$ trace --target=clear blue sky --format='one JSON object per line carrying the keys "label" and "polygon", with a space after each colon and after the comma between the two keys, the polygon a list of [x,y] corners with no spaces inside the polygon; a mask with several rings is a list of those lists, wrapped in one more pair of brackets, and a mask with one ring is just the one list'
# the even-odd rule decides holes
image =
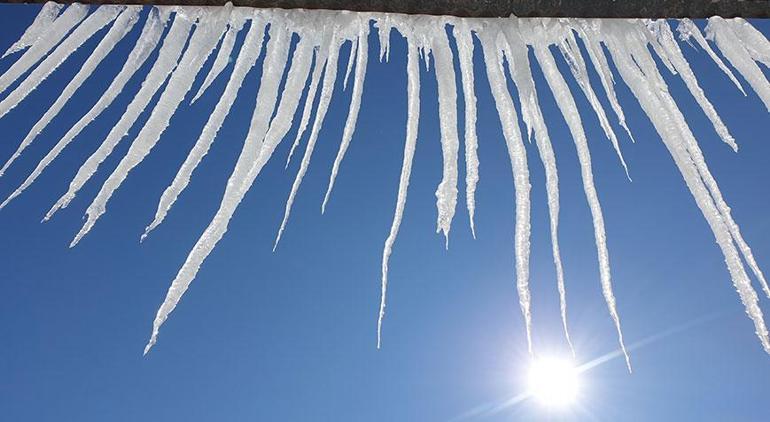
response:
{"label": "clear blue sky", "polygon": [[[481,170],[477,199],[477,240],[472,240],[461,195],[448,250],[435,230],[435,190],[441,175],[435,77],[422,68],[422,109],[417,150],[405,217],[391,262],[389,303],[381,351],[375,348],[381,250],[391,222],[401,162],[406,116],[405,42],[394,35],[389,64],[374,60],[374,40],[358,127],[325,216],[320,216],[320,205],[345,121],[350,92],[337,90],[283,240],[274,254],[270,250],[298,163],[282,168],[289,144],[282,144],[239,208],[226,236],[209,258],[147,358],[141,355],[153,318],[173,276],[216,209],[248,127],[261,66],[251,73],[215,144],[165,223],[140,246],[137,239],[153,216],[157,200],[198,135],[225,84],[221,77],[196,105],[180,109],[152,155],[133,172],[111,201],[108,212],[76,249],[67,249],[99,184],[90,182],[70,206],[45,225],[39,220],[126,107],[142,78],[135,77],[113,106],[74,143],[27,192],[0,213],[0,416],[7,421],[133,421],[145,419],[199,421],[444,421],[503,402],[523,391],[526,342],[515,289],[513,243],[513,185],[500,127],[478,49],[475,57]],[[617,87],[636,145],[615,124],[634,181],[629,183],[587,102],[568,76],[585,121],[606,222],[618,305],[628,345],[674,330],[631,351],[635,373],[629,375],[621,358],[610,360],[585,374],[580,409],[551,415],[529,401],[477,420],[722,421],[768,421],[767,394],[770,389],[770,357],[763,352],[731,284],[720,250],[661,141],[622,81]],[[736,155],[720,140],[678,78],[665,74],[761,266],[770,272],[770,145],[767,141],[770,117],[754,93],[744,98],[704,53],[684,46],[685,53],[742,149]],[[615,332],[601,294],[590,215],[582,189],[574,144],[538,69],[535,76],[559,164],[561,183],[561,241],[568,293],[570,324],[579,362],[586,362],[616,350]],[[533,145],[527,145],[533,181],[532,281],[535,350],[566,355],[549,241],[543,170]],[[135,30],[101,66],[71,103],[0,181],[0,196],[7,196],[58,138],[92,105],[114,76],[139,32]],[[92,39],[0,123],[0,159],[6,159],[97,43]],[[40,6],[0,5],[0,51],[14,42],[32,20]],[[128,147],[125,141],[96,175],[101,183]],[[0,73],[9,67],[15,57],[0,61]],[[770,23],[754,22],[767,36]]]}

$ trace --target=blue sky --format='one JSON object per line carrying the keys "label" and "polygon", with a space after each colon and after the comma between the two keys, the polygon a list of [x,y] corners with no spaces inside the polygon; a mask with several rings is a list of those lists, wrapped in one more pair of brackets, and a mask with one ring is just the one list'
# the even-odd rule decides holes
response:
{"label": "blue sky", "polygon": [[[257,421],[444,421],[472,414],[476,420],[588,420],[611,421],[690,420],[767,420],[766,393],[770,387],[770,357],[763,352],[729,278],[720,250],[660,139],[622,81],[616,86],[636,143],[616,128],[634,181],[629,183],[588,104],[569,76],[592,148],[596,181],[605,214],[615,290],[627,344],[644,344],[630,351],[635,373],[629,374],[622,359],[611,359],[584,374],[579,407],[553,413],[528,400],[495,413],[473,411],[497,406],[522,392],[526,371],[526,341],[515,289],[513,253],[514,207],[510,165],[478,48],[475,59],[481,180],[477,191],[476,240],[472,239],[461,193],[448,250],[435,230],[435,189],[442,176],[434,73],[422,69],[422,107],[415,163],[405,216],[391,261],[389,298],[381,351],[375,348],[381,250],[394,210],[405,132],[406,108],[405,42],[394,33],[389,63],[374,61],[374,39],[359,123],[325,216],[320,206],[347,112],[351,91],[336,90],[311,164],[278,251],[270,252],[299,160],[282,168],[289,144],[282,144],[239,208],[222,243],[213,251],[148,357],[141,356],[155,312],[179,266],[214,213],[248,127],[261,66],[252,71],[214,145],[166,221],[141,246],[137,240],[153,216],[158,199],[199,134],[225,83],[221,77],[195,105],[180,108],[152,155],[134,171],[110,202],[108,212],[76,249],[67,249],[99,184],[89,182],[70,206],[45,225],[38,222],[118,118],[142,80],[136,76],[100,120],[89,126],[28,191],[0,213],[0,339],[0,411],[5,420],[135,421],[139,419]],[[765,140],[770,118],[755,93],[744,98],[703,52],[684,46],[683,50],[741,148],[737,155],[722,143],[679,79],[665,74],[747,239],[764,270],[770,271],[770,145]],[[571,332],[581,364],[616,351],[615,331],[601,295],[590,215],[583,193],[574,143],[538,68],[534,74],[557,157],[561,182],[561,244],[566,278]],[[551,258],[543,172],[534,145],[527,145],[532,176],[532,288],[535,349],[540,353],[569,354],[560,326],[555,276]],[[140,31],[134,30],[0,182],[0,196],[9,195],[59,137],[92,105],[114,76]],[[97,43],[92,39],[0,123],[0,157],[7,158]],[[13,43],[33,19],[39,6],[0,5],[0,50]],[[127,149],[126,139],[95,176],[101,183]],[[768,36],[770,24],[760,20],[754,24]],[[0,73],[13,63],[14,57],[0,60]]]}

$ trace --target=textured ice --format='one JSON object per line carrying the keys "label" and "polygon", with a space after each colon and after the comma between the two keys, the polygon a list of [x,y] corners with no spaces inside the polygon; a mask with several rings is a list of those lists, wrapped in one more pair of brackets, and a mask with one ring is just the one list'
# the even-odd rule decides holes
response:
{"label": "textured ice", "polygon": [[[0,77],[0,114],[10,119],[19,103],[76,51],[96,36],[99,41],[53,103],[36,122],[0,171],[4,172],[59,114],[67,113],[102,62],[140,21],[142,32],[105,92],[52,147],[20,186],[1,204],[0,209],[27,189],[78,135],[107,109],[153,56],[154,60],[116,125],[80,167],[66,192],[45,216],[65,208],[146,111],[149,115],[114,171],[109,174],[87,211],[87,220],[72,245],[90,231],[130,173],[151,153],[179,109],[205,94],[218,77],[228,80],[195,143],[161,197],[156,212],[143,237],[163,222],[218,136],[239,95],[256,97],[249,130],[216,212],[175,277],[156,315],[146,353],[156,342],[161,327],[189,287],[205,259],[223,237],[238,206],[299,117],[286,166],[308,131],[305,149],[286,204],[275,245],[286,230],[291,210],[318,143],[341,135],[320,133],[334,94],[346,88],[352,74],[352,90],[346,120],[321,208],[324,213],[355,133],[363,98],[371,41],[378,40],[380,61],[389,59],[391,35],[407,39],[407,104],[404,151],[393,219],[382,250],[380,305],[377,321],[377,347],[382,345],[382,329],[387,301],[388,267],[405,210],[420,121],[420,60],[437,79],[442,175],[437,190],[437,231],[448,237],[458,201],[459,159],[465,159],[465,197],[471,232],[475,238],[476,189],[479,179],[476,93],[487,86],[476,85],[475,68],[483,65],[501,125],[510,162],[515,193],[513,246],[516,286],[530,353],[535,353],[529,280],[530,240],[530,175],[525,139],[533,140],[544,169],[550,233],[562,323],[569,344],[565,274],[558,236],[560,203],[557,161],[537,90],[550,89],[574,143],[595,236],[600,285],[624,353],[623,338],[613,284],[605,223],[595,182],[584,119],[596,119],[625,168],[621,143],[604,103],[633,141],[614,83],[624,82],[657,131],[713,233],[724,256],[728,272],[763,347],[770,353],[770,338],[750,273],[769,297],[770,288],[721,191],[690,128],[660,72],[657,62],[681,79],[722,140],[736,150],[737,145],[675,38],[669,21],[578,19],[479,19],[348,12],[210,7],[172,7],[100,6],[91,11],[84,5],[63,6],[48,2],[18,41],[3,55],[15,60]],[[770,86],[762,66],[770,66],[770,41],[746,20],[709,18],[704,35],[695,23],[683,18],[677,28],[682,42],[694,42],[743,91],[742,77],[770,110]],[[258,92],[243,92],[244,83],[264,52]],[[197,91],[191,91],[210,54],[217,52]],[[341,46],[350,44],[344,75],[339,68]],[[577,95],[582,95],[591,109],[580,114]],[[539,88],[532,73],[539,68],[546,80]],[[507,74],[516,89],[518,102],[512,97]],[[463,97],[463,117],[458,116],[458,98]],[[557,64],[562,58],[568,66],[564,72]],[[240,50],[234,52],[245,30]],[[147,110],[155,97],[158,104]]]}

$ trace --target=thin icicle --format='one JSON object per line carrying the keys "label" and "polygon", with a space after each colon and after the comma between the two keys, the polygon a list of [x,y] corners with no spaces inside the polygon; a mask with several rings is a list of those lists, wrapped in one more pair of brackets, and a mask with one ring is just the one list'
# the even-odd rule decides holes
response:
{"label": "thin icicle", "polygon": [[200,136],[177,173],[171,185],[163,192],[154,218],[141,237],[141,241],[165,219],[168,212],[178,197],[189,183],[192,173],[208,152],[232,106],[246,76],[255,64],[261,52],[264,38],[265,23],[253,21],[249,29],[229,80],[222,96],[215,107]]}
{"label": "thin icicle", "polygon": [[61,16],[56,19],[47,30],[43,32],[35,43],[4,73],[0,77],[0,92],[4,92],[9,86],[36,64],[51,50],[58,45],[67,34],[84,19],[88,12],[88,6],[75,3],[65,9]]}
{"label": "thin icicle", "polygon": [[443,232],[447,249],[452,221],[455,213],[457,200],[458,160],[459,142],[457,126],[457,97],[454,67],[452,55],[447,36],[444,21],[438,21],[436,25],[429,25],[424,29],[433,33],[430,42],[430,46],[435,62],[435,70],[438,88],[439,117],[443,163],[443,170],[442,179],[435,192],[438,212],[436,233]]}
{"label": "thin icicle", "polygon": [[80,132],[107,108],[122,91],[128,81],[149,56],[156,47],[161,36],[165,22],[168,17],[165,11],[162,21],[157,10],[152,10],[149,15],[137,42],[120,71],[95,105],[66,133],[39,163],[29,176],[0,206],[1,209],[32,184],[42,172]]}
{"label": "thin icicle", "polygon": [[684,41],[689,41],[690,37],[694,38],[699,46],[702,48],[717,65],[730,79],[745,96],[746,94],[741,84],[730,69],[725,65],[723,61],[714,51],[708,43],[697,26],[688,18],[683,18],[678,25],[677,30],[680,35],[680,39]]}
{"label": "thin icicle", "polygon": [[529,280],[530,234],[531,229],[530,218],[530,190],[529,173],[525,148],[518,125],[517,113],[506,84],[503,68],[503,58],[501,50],[497,43],[498,35],[497,31],[479,33],[489,82],[502,127],[512,168],[515,190],[515,231],[514,238],[516,277],[516,282],[520,305],[525,322],[528,350],[532,354],[531,318]]}
{"label": "thin icicle", "polygon": [[471,29],[463,19],[455,24],[453,31],[456,41],[458,52],[462,81],[464,101],[465,133],[464,131],[466,172],[466,203],[469,215],[469,219],[472,236],[476,238],[474,217],[475,213],[475,192],[479,177],[478,142],[476,128],[476,121],[477,115],[473,63],[473,55],[474,47]]}
{"label": "thin icicle", "polygon": [[533,129],[540,158],[543,165],[546,178],[546,192],[548,200],[552,254],[557,277],[557,288],[559,293],[560,311],[565,337],[574,356],[575,351],[569,334],[567,316],[566,290],[558,237],[559,213],[559,199],[558,174],[555,156],[546,124],[538,100],[538,95],[531,71],[531,64],[528,57],[527,47],[522,40],[520,31],[509,27],[506,33],[508,37],[509,70],[519,93],[522,109],[522,114],[526,124]]}
{"label": "thin icicle", "polygon": [[319,103],[311,132],[300,167],[293,183],[292,188],[286,203],[283,219],[274,243],[273,250],[275,250],[280,240],[287,223],[296,194],[307,170],[308,169],[321,126],[322,125],[331,100],[336,80],[337,72],[339,50],[341,43],[334,34],[328,46],[327,63],[321,89]]}
{"label": "thin icicle", "polygon": [[99,8],[92,14],[79,26],[47,57],[30,73],[19,86],[0,102],[0,117],[5,115],[31,93],[45,79],[77,49],[93,36],[99,30],[114,20],[121,11],[125,9],[125,6],[114,6],[106,5]]}
{"label": "thin icicle", "polygon": [[[654,67],[646,66],[647,72],[656,76],[657,81],[648,81],[649,76],[642,72],[628,53],[631,41],[613,38],[605,41],[621,75],[652,122],[672,156],[696,202],[711,228],[724,255],[732,280],[749,316],[753,320],[757,334],[765,350],[770,354],[770,341],[756,293],[752,287],[731,237],[730,232],[705,185],[683,138],[683,129],[681,123],[673,120],[673,114],[677,113],[681,116],[668,92],[661,87],[662,79]],[[635,48],[642,54],[641,48]],[[622,28],[616,30],[621,33]]]}
{"label": "thin icicle", "polygon": [[340,146],[334,162],[327,189],[324,198],[321,209],[322,214],[324,213],[342,161],[351,142],[355,129],[360,108],[368,59],[368,40],[369,28],[368,21],[360,21],[360,30],[355,45],[358,46],[356,58],[356,68],[354,76],[354,80],[353,91],[351,97],[351,102]]}
{"label": "thin icicle", "polygon": [[111,154],[115,147],[126,134],[177,65],[192,27],[192,22],[187,18],[177,14],[170,29],[161,46],[158,57],[142,83],[141,87],[119,120],[96,151],[92,154],[80,168],[70,184],[68,190],[53,206],[45,216],[44,221],[49,220],[55,212],[68,206],[79,190],[93,175],[104,160]]}
{"label": "thin icicle", "polygon": [[196,243],[171,285],[163,302],[159,309],[153,322],[152,334],[143,354],[147,354],[156,342],[160,327],[164,323],[192,282],[202,263],[225,233],[230,219],[241,200],[250,187],[255,177],[252,171],[260,154],[260,148],[268,127],[268,121],[276,103],[280,81],[287,62],[290,36],[287,32],[285,20],[277,13],[271,22],[269,33],[270,35],[258,95],[249,130],[243,149],[228,182],[220,207],[209,225]]}
{"label": "thin icicle", "polygon": [[590,151],[577,107],[567,85],[557,67],[554,59],[546,45],[542,44],[533,46],[536,57],[559,108],[567,123],[573,138],[578,154],[585,193],[592,215],[602,288],[603,294],[617,331],[619,344],[624,355],[629,371],[631,371],[630,359],[625,346],[615,299],[612,286],[610,266],[603,215],[593,179]]}
{"label": "thin icicle", "polygon": [[420,105],[420,81],[418,47],[413,41],[407,38],[407,99],[408,97],[406,135],[403,160],[400,177],[395,211],[389,234],[384,245],[382,257],[382,266],[381,293],[377,327],[377,348],[381,348],[382,340],[382,325],[385,313],[388,278],[388,266],[390,257],[402,220],[405,207],[412,166],[416,145],[419,121]]}
{"label": "thin icicle", "polygon": [[698,83],[697,79],[678,45],[670,28],[666,20],[661,19],[653,22],[650,25],[662,47],[661,52],[666,55],[676,69],[688,88],[690,92],[696,100],[703,111],[709,119],[722,140],[737,152],[738,147],[734,139]]}
{"label": "thin icicle", "polygon": [[43,6],[31,25],[27,28],[19,40],[9,47],[0,59],[9,55],[27,48],[34,44],[52,25],[57,18],[63,7],[64,6],[49,0]]}
{"label": "thin icicle", "polygon": [[327,51],[326,47],[328,40],[321,43],[321,46],[315,50],[315,62],[310,84],[307,93],[299,127],[286,161],[285,167],[288,168],[294,153],[300,142],[309,122],[316,96],[317,90],[322,73],[327,63]]}
{"label": "thin icicle", "polygon": [[[343,90],[346,90],[348,82],[349,77],[351,73],[354,61],[357,56],[357,51],[359,47],[358,38],[351,41],[351,47],[347,63],[347,65],[343,82]],[[367,26],[367,35],[368,33],[368,20],[366,24]]]}
{"label": "thin icicle", "polygon": [[225,34],[216,56],[215,60],[204,81],[191,101],[192,104],[197,101],[205,92],[213,82],[222,72],[231,60],[233,50],[237,35],[241,30],[245,23],[245,19],[234,19],[235,23],[231,22]]}
{"label": "thin icicle", "polygon": [[229,16],[231,7],[225,6],[202,16],[178,67],[184,71],[173,72],[166,88],[160,97],[149,118],[136,137],[125,156],[105,182],[96,197],[86,211],[87,219],[83,226],[70,245],[74,246],[89,232],[101,215],[105,212],[108,201],[123,182],[134,167],[141,163],[157,143],[169,124],[171,118],[191,87],[203,64],[215,47],[226,27],[226,20]]}
{"label": "thin icicle", "polygon": [[33,127],[7,162],[0,169],[0,177],[9,167],[45,128],[67,103],[75,92],[95,70],[97,66],[113,49],[118,42],[124,38],[136,23],[141,7],[137,6],[131,6],[125,11],[120,14],[113,25],[91,54],[75,76],[69,82],[60,95]]}
{"label": "thin icicle", "polygon": [[707,38],[714,41],[722,54],[745,79],[758,95],[765,105],[768,111],[770,111],[770,83],[765,76],[747,49],[724,18],[716,16],[709,19],[706,29]]}

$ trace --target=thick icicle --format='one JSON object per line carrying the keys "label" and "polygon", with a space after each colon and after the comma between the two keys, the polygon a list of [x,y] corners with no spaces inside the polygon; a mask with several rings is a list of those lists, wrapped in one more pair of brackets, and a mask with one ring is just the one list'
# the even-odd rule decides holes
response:
{"label": "thick icicle", "polygon": [[95,70],[98,65],[113,49],[118,42],[124,38],[136,23],[141,7],[137,6],[130,6],[126,11],[122,12],[108,32],[93,51],[89,57],[65,88],[60,95],[33,127],[8,161],[0,169],[0,177],[6,170],[47,126],[55,116],[59,113],[75,92]]}
{"label": "thick icicle", "polygon": [[390,257],[402,220],[405,207],[413,160],[416,147],[420,108],[420,81],[418,47],[413,40],[407,39],[408,46],[407,69],[407,91],[408,95],[407,118],[406,137],[404,149],[404,154],[399,183],[396,207],[389,234],[384,245],[382,257],[382,274],[380,303],[377,326],[377,348],[381,348],[382,330],[382,325],[385,313],[388,278],[388,266]]}
{"label": "thick icicle", "polygon": [[533,45],[536,57],[559,108],[567,123],[576,146],[581,169],[585,194],[588,201],[593,221],[601,281],[603,294],[618,334],[618,340],[626,360],[629,371],[631,370],[630,359],[625,346],[611,281],[611,276],[609,259],[603,215],[593,179],[590,151],[577,107],[567,85],[557,67],[553,57],[545,44]]}
{"label": "thick icicle", "polygon": [[280,240],[287,223],[296,194],[307,170],[313,153],[320,129],[323,123],[333,93],[337,75],[338,59],[339,51],[342,41],[337,39],[336,28],[335,33],[326,47],[328,50],[327,56],[328,58],[321,89],[319,103],[311,132],[300,167],[293,183],[292,188],[286,203],[283,219],[277,234],[274,245],[273,250],[275,250]]}
{"label": "thick icicle", "polygon": [[48,1],[43,6],[31,25],[25,31],[18,41],[11,45],[0,58],[3,58],[9,55],[27,48],[34,44],[51,26],[64,6],[52,1]]}
{"label": "thick icicle", "polygon": [[224,36],[213,64],[204,81],[191,101],[192,104],[199,99],[218,76],[225,68],[231,60],[232,53],[235,43],[237,35],[243,27],[245,23],[245,19],[233,19],[234,22],[231,22]]}
{"label": "thick icicle", "polygon": [[709,19],[706,29],[707,38],[714,41],[722,54],[745,79],[758,95],[770,112],[770,83],[754,60],[750,53],[725,19],[716,16]]}
{"label": "thick icicle", "polygon": [[44,31],[30,48],[4,73],[0,77],[0,92],[4,92],[9,86],[36,64],[52,49],[57,46],[62,39],[76,26],[84,19],[88,12],[88,6],[75,3],[65,9],[61,16],[54,20],[50,27]]}
{"label": "thick icicle", "polygon": [[449,235],[453,218],[455,213],[457,200],[458,160],[459,142],[457,124],[457,97],[454,67],[452,55],[447,36],[444,22],[440,20],[434,25],[427,25],[424,29],[432,34],[430,41],[430,46],[435,62],[439,109],[439,117],[443,163],[443,172],[442,179],[435,193],[437,200],[438,215],[437,220],[437,232],[444,232],[446,247],[448,247]]}
{"label": "thick icicle", "polygon": [[322,213],[324,213],[342,161],[351,142],[356,125],[361,103],[366,70],[368,62],[368,39],[369,29],[368,20],[361,20],[359,24],[360,28],[356,43],[357,49],[353,89],[351,97],[351,102],[340,146],[334,162],[328,186],[324,198],[321,209]]}
{"label": "thick icicle", "polygon": [[114,20],[121,11],[125,9],[125,6],[116,6],[106,5],[99,8],[87,18],[47,57],[24,79],[22,83],[0,102],[0,117],[5,115],[31,93],[45,79],[77,49],[93,36],[99,30]]}
{"label": "thick icicle", "polygon": [[650,23],[651,28],[655,34],[662,47],[661,52],[667,56],[685,83],[688,89],[711,122],[721,139],[735,151],[737,151],[738,147],[734,139],[698,83],[697,79],[678,45],[670,28],[666,20],[662,19]]}
{"label": "thick icicle", "polygon": [[209,225],[196,243],[171,285],[163,302],[159,309],[153,322],[152,335],[143,353],[147,354],[157,340],[160,328],[188,288],[204,260],[226,232],[229,221],[241,200],[250,187],[256,175],[251,175],[256,161],[261,155],[260,151],[270,116],[275,107],[280,80],[287,62],[290,36],[287,32],[285,17],[275,14],[271,22],[266,55],[257,100],[248,134],[243,149],[229,180],[219,209]]}
{"label": "thick icicle", "polygon": [[522,109],[522,113],[525,123],[533,129],[540,158],[543,165],[546,178],[546,192],[548,200],[552,252],[557,278],[557,287],[559,294],[562,323],[566,339],[574,355],[574,350],[569,333],[567,319],[566,290],[558,237],[559,211],[559,199],[558,174],[555,156],[546,124],[538,100],[537,90],[531,72],[531,65],[529,61],[527,47],[521,37],[522,29],[509,26],[507,30],[509,63],[510,72],[519,93]]}
{"label": "thick icicle", "polygon": [[163,9],[164,11],[160,13],[156,10],[150,11],[146,22],[137,42],[117,76],[113,80],[100,99],[57,143],[39,163],[29,176],[0,206],[2,208],[19,195],[36,180],[41,173],[81,131],[106,109],[122,91],[128,81],[154,50],[162,34],[165,22],[168,18],[167,9]]}
{"label": "thick icicle", "polygon": [[[627,55],[633,41],[612,38],[606,42],[621,75],[631,89],[658,132],[672,156],[696,202],[711,228],[724,255],[732,280],[749,316],[754,322],[757,334],[765,350],[770,354],[770,341],[756,293],[752,287],[731,237],[730,231],[716,206],[702,178],[683,137],[684,131],[689,132],[689,128],[682,127],[680,119],[673,116],[677,113],[681,116],[655,67],[642,62],[646,73],[639,69],[635,58],[638,57],[643,60],[645,51],[636,46],[636,51],[640,53],[633,59]],[[649,81],[653,76],[655,80]]]}
{"label": "thick icicle", "polygon": [[688,18],[684,18],[680,22],[677,28],[681,40],[689,42],[690,37],[694,38],[697,44],[702,48],[717,65],[730,79],[745,96],[746,94],[741,84],[730,69],[725,65],[723,61],[714,51],[708,43],[697,26]]}
{"label": "thick icicle", "polygon": [[726,21],[745,47],[747,51],[754,60],[764,64],[765,66],[770,67],[770,41],[760,32],[748,22],[744,19],[740,18],[734,18]]}
{"label": "thick icicle", "polygon": [[112,152],[115,147],[126,134],[177,65],[192,27],[192,22],[184,16],[177,14],[168,33],[161,46],[158,57],[142,83],[141,87],[119,120],[96,151],[92,154],[80,168],[69,186],[68,190],[53,206],[45,216],[44,221],[50,219],[56,211],[67,206],[75,196],[79,190],[93,175],[101,164]]}
{"label": "thick icicle", "polygon": [[464,136],[465,144],[466,179],[466,205],[468,210],[471,232],[475,239],[476,234],[474,217],[475,213],[475,192],[479,178],[478,141],[476,129],[476,122],[477,114],[474,77],[473,60],[474,45],[471,30],[466,21],[462,20],[455,23],[453,30],[457,46],[463,87],[465,128]]}
{"label": "thick icicle", "polygon": [[126,155],[105,182],[96,197],[86,211],[87,219],[83,226],[70,245],[75,246],[90,230],[105,210],[109,200],[135,166],[142,162],[156,144],[169,124],[171,118],[191,87],[203,64],[215,47],[226,27],[226,21],[230,14],[231,7],[212,9],[211,14],[205,14],[199,18],[197,27],[190,40],[189,45],[178,66],[182,71],[173,73],[166,88],[160,97],[149,118],[131,145]]}
{"label": "thick icicle", "polygon": [[222,96],[216,106],[197,141],[178,171],[171,185],[163,192],[154,218],[141,237],[142,240],[165,219],[168,212],[178,197],[189,183],[192,173],[208,152],[232,106],[246,76],[255,64],[261,52],[264,38],[265,23],[254,20],[251,24],[229,80]]}
{"label": "thick icicle", "polygon": [[321,76],[327,63],[327,51],[326,47],[328,40],[321,43],[320,47],[317,47],[315,51],[314,67],[306,97],[302,115],[297,133],[291,147],[287,158],[285,167],[288,168],[294,153],[300,142],[309,121],[311,114]]}
{"label": "thick icicle", "polygon": [[503,59],[501,49],[497,42],[502,35],[495,29],[479,33],[489,82],[504,134],[511,163],[515,189],[515,232],[514,237],[516,276],[516,282],[520,305],[525,322],[528,350],[532,354],[531,320],[529,278],[530,233],[531,229],[530,218],[530,191],[529,172],[526,153],[518,124],[517,113],[506,84],[503,68]]}

